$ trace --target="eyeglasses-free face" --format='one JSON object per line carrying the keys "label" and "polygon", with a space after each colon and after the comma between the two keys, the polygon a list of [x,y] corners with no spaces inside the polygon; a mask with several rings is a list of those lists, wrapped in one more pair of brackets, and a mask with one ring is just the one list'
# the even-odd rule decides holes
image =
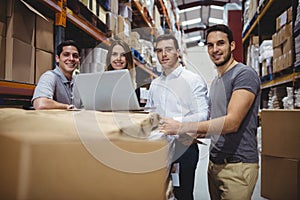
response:
{"label": "eyeglasses-free face", "polygon": [[80,61],[80,58],[79,53],[76,47],[71,45],[69,46],[64,46],[60,55],[58,57],[56,54],[56,61],[58,64],[60,68],[65,75],[68,74],[72,74],[73,72],[77,67]]}
{"label": "eyeglasses-free face", "polygon": [[158,59],[163,68],[163,70],[168,71],[175,69],[178,65],[179,49],[178,51],[175,47],[174,41],[171,39],[167,39],[169,40],[162,40],[158,42],[156,46],[155,51],[157,54]]}
{"label": "eyeglasses-free face", "polygon": [[124,49],[121,45],[117,45],[113,47],[110,61],[112,68],[116,70],[122,69],[126,68],[127,61],[125,55],[126,53]]}
{"label": "eyeglasses-free face", "polygon": [[162,48],[155,48],[154,50],[157,54],[168,53],[170,54],[171,53],[176,51],[175,48],[171,47],[165,47],[164,49]]}

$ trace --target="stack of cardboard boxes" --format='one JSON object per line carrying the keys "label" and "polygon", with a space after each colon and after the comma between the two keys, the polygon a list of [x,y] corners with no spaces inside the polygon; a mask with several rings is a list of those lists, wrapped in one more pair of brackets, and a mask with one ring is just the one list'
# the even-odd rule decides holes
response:
{"label": "stack of cardboard boxes", "polygon": [[273,60],[273,72],[277,72],[292,66],[294,60],[293,59],[293,43],[294,39],[293,37],[292,16],[292,8],[291,6],[288,10],[284,11],[281,15],[276,18],[276,33],[274,33],[272,37],[273,43],[273,49],[274,53]]}
{"label": "stack of cardboard boxes", "polygon": [[261,115],[262,123],[262,140],[261,173],[261,195],[266,198],[271,199],[283,199],[296,200],[300,199],[300,131],[299,133],[300,128],[299,124],[300,112],[299,110],[263,110]]}
{"label": "stack of cardboard boxes", "polygon": [[4,79],[5,77],[5,49],[6,43],[5,45],[6,31],[6,1],[1,1],[0,4],[0,79]]}
{"label": "stack of cardboard boxes", "polygon": [[18,82],[33,84],[37,82],[41,74],[47,70],[53,68],[53,54],[54,50],[53,45],[53,33],[54,25],[51,19],[46,20],[38,16],[30,10],[21,2],[16,0],[0,2],[0,7],[1,11],[0,20],[0,57],[1,55],[0,63],[1,79],[17,81]]}

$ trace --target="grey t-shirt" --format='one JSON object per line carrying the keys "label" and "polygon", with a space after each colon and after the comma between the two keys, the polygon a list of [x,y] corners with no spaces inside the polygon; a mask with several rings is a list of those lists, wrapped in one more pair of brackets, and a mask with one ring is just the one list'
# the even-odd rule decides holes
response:
{"label": "grey t-shirt", "polygon": [[36,87],[33,96],[32,101],[33,103],[33,100],[40,97],[44,97],[55,100],[55,101],[66,104],[74,104],[73,99],[73,78],[71,81],[67,80],[67,79],[57,66],[54,70],[50,70],[42,74]]}
{"label": "grey t-shirt", "polygon": [[245,89],[256,95],[254,102],[239,128],[237,132],[230,133],[223,135],[215,135],[211,137],[212,144],[211,146],[210,157],[218,160],[233,156],[239,158],[246,163],[258,163],[258,158],[257,141],[256,137],[257,133],[257,117],[260,101],[260,80],[254,69],[239,62],[238,64],[221,76],[214,79],[211,85],[210,96],[211,119],[226,115],[229,102],[231,98],[233,91],[240,89]]}

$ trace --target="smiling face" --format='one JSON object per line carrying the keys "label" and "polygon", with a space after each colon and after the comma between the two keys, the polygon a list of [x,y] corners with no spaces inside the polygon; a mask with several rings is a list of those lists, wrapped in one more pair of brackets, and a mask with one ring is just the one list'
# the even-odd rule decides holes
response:
{"label": "smiling face", "polygon": [[125,53],[126,53],[124,49],[121,45],[115,45],[112,50],[110,61],[111,65],[114,70],[118,70],[126,68],[127,61],[126,60]]}
{"label": "smiling face", "polygon": [[235,48],[235,43],[233,40],[230,44],[226,33],[219,31],[213,31],[212,33],[211,31],[207,37],[207,43],[208,53],[213,63],[218,67],[222,67],[226,65],[233,59],[232,54],[232,52]]}
{"label": "smiling face", "polygon": [[178,61],[179,53],[179,49],[177,49],[176,50],[175,45],[172,39],[167,39],[169,40],[162,40],[157,43],[156,50],[157,56],[159,61],[163,68],[163,69],[167,74],[172,71],[176,68],[177,68],[179,64]]}
{"label": "smiling face", "polygon": [[79,53],[77,48],[75,46],[69,45],[71,46],[64,46],[62,49],[62,51],[59,56],[57,54],[56,57],[56,62],[58,63],[59,67],[65,76],[69,79],[72,77],[73,72],[77,67],[79,63],[80,59]]}

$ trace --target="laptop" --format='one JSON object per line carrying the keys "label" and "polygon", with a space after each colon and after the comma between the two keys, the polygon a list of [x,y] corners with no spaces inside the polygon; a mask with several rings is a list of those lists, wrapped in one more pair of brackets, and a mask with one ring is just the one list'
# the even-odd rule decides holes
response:
{"label": "laptop", "polygon": [[140,107],[132,82],[129,71],[126,69],[121,70],[117,70],[109,71],[94,73],[86,73],[78,74],[75,78],[75,88],[78,92],[80,96],[84,109],[88,110],[107,111],[145,111],[151,109],[144,107]]}

